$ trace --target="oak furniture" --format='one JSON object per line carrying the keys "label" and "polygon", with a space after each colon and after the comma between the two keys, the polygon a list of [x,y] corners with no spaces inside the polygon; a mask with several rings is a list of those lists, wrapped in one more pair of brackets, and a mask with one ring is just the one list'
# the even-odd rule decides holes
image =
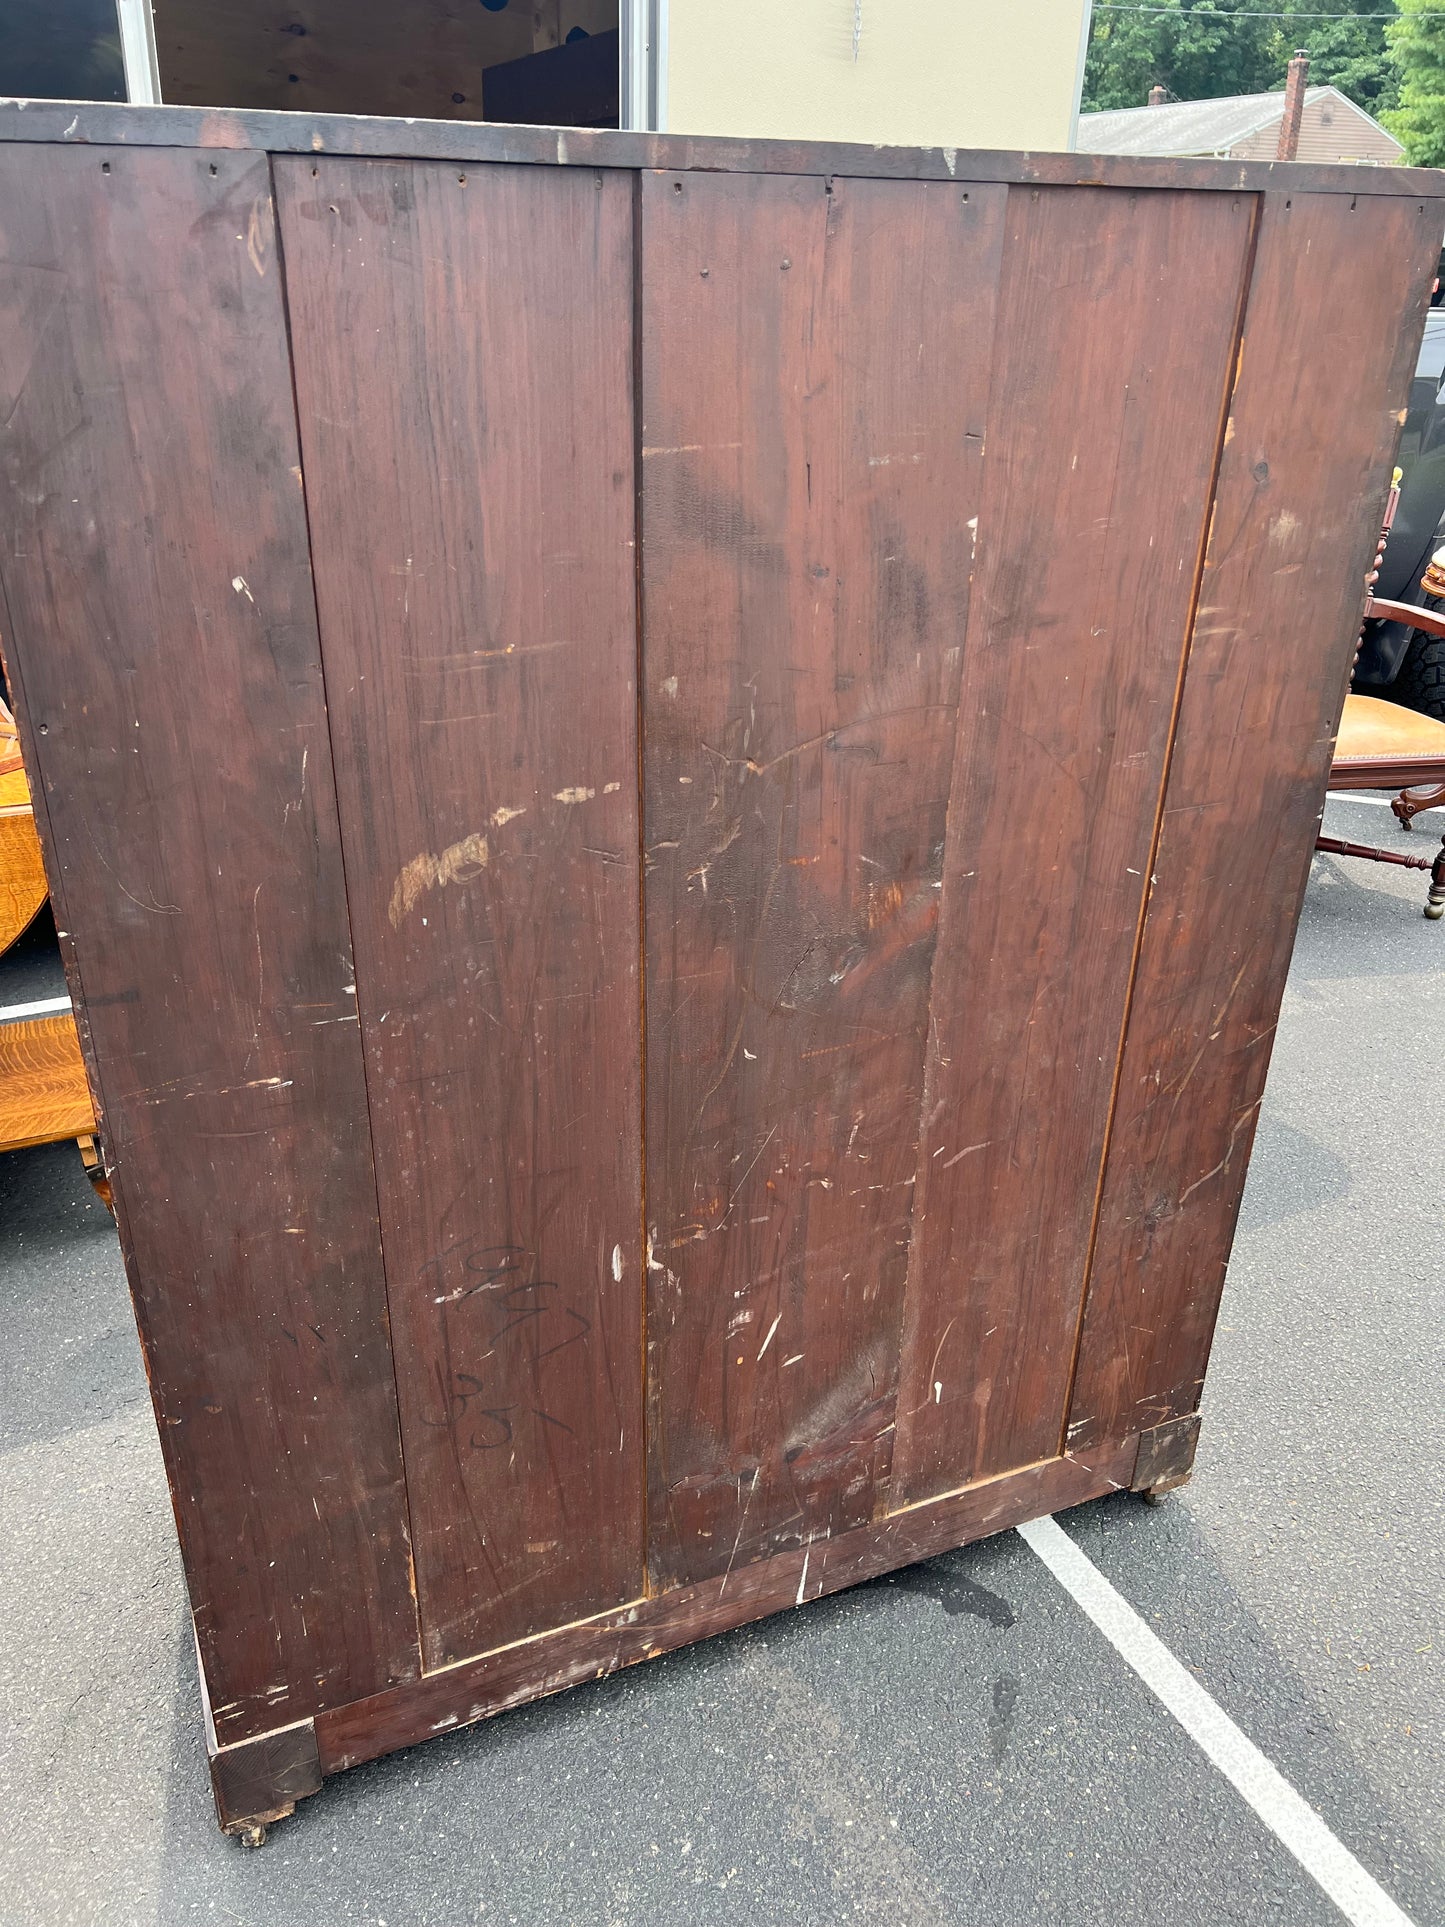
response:
{"label": "oak furniture", "polygon": [[[95,1120],[73,1015],[65,1013],[0,1021],[0,1152],[75,1138],[102,1195],[108,1195],[94,1143]],[[0,700],[0,956],[27,930],[46,901],[47,889],[34,814],[12,714]]]}

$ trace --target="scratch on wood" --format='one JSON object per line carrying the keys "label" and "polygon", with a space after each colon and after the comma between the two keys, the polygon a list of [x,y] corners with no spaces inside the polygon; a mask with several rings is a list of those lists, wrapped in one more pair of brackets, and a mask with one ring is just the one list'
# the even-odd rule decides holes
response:
{"label": "scratch on wood", "polygon": [[439,854],[422,852],[405,865],[399,874],[390,900],[388,915],[392,926],[399,929],[404,919],[427,890],[458,881],[469,881],[486,868],[489,860],[488,844],[484,835],[475,832],[449,846]]}
{"label": "scratch on wood", "polygon": [[270,196],[256,198],[251,209],[245,239],[248,257],[258,276],[264,277],[266,271],[265,256],[271,207]]}

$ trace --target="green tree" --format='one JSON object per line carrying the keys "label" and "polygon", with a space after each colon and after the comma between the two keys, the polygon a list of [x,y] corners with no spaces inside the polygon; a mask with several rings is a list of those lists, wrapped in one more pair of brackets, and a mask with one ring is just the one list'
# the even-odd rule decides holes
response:
{"label": "green tree", "polygon": [[1385,124],[1403,143],[1408,161],[1422,165],[1445,166],[1445,11],[1440,0],[1397,0],[1398,18],[1388,26],[1389,47],[1400,74],[1398,106],[1382,115]]}
{"label": "green tree", "polygon": [[[1387,40],[1387,20],[1361,17],[1389,12],[1391,0],[1302,0],[1297,11],[1282,0],[1269,7],[1263,0],[1150,0],[1156,11],[1095,8],[1083,100],[1085,110],[1144,105],[1151,87],[1161,84],[1173,99],[1190,100],[1260,92],[1283,87],[1288,59],[1297,46],[1310,52],[1312,84],[1334,84],[1372,114],[1395,106],[1397,70]],[[1445,6],[1445,0],[1422,0],[1425,6]],[[1312,17],[1324,12],[1335,17],[1324,20]],[[1282,18],[1258,17],[1276,11]]]}
{"label": "green tree", "polygon": [[1158,84],[1178,99],[1197,99],[1265,91],[1279,74],[1279,22],[1255,17],[1259,0],[1154,0],[1165,11],[1094,11],[1082,104],[1086,111],[1145,105],[1150,89]]}
{"label": "green tree", "polygon": [[[1335,0],[1336,20],[1283,23],[1281,36],[1288,44],[1280,50],[1286,60],[1296,45],[1310,52],[1310,84],[1332,84],[1375,117],[1395,107],[1398,91],[1398,71],[1387,41],[1388,22],[1384,19],[1359,17],[1389,12],[1389,0]],[[1313,0],[1308,11],[1326,11],[1327,0]],[[1273,84],[1283,86],[1283,77]]]}

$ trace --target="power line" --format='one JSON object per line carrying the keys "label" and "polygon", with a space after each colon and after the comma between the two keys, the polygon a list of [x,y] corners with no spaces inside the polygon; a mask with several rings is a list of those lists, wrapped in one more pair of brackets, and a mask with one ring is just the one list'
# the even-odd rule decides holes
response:
{"label": "power line", "polygon": [[1310,12],[1297,10],[1267,11],[1240,8],[1217,12],[1210,8],[1197,9],[1187,6],[1169,6],[1133,4],[1128,0],[1094,0],[1093,12],[1113,11],[1168,15],[1178,18],[1216,22],[1239,18],[1252,19],[1344,21],[1392,20],[1438,15],[1445,19],[1445,7],[1422,10],[1411,16],[1403,16],[1397,12],[1367,14],[1352,12]]}

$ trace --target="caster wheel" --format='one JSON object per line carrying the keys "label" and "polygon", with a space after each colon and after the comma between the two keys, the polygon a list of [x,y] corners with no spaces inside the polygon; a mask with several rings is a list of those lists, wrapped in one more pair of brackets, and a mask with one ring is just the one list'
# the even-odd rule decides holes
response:
{"label": "caster wheel", "polygon": [[1427,903],[1423,913],[1427,920],[1439,920],[1445,916],[1445,901],[1437,903]]}
{"label": "caster wheel", "polygon": [[1170,1490],[1145,1489],[1139,1495],[1145,1504],[1151,1507],[1158,1507],[1164,1505],[1173,1496]]}
{"label": "caster wheel", "polygon": [[254,1849],[263,1846],[267,1837],[267,1828],[263,1823],[242,1828],[238,1836],[243,1846]]}

